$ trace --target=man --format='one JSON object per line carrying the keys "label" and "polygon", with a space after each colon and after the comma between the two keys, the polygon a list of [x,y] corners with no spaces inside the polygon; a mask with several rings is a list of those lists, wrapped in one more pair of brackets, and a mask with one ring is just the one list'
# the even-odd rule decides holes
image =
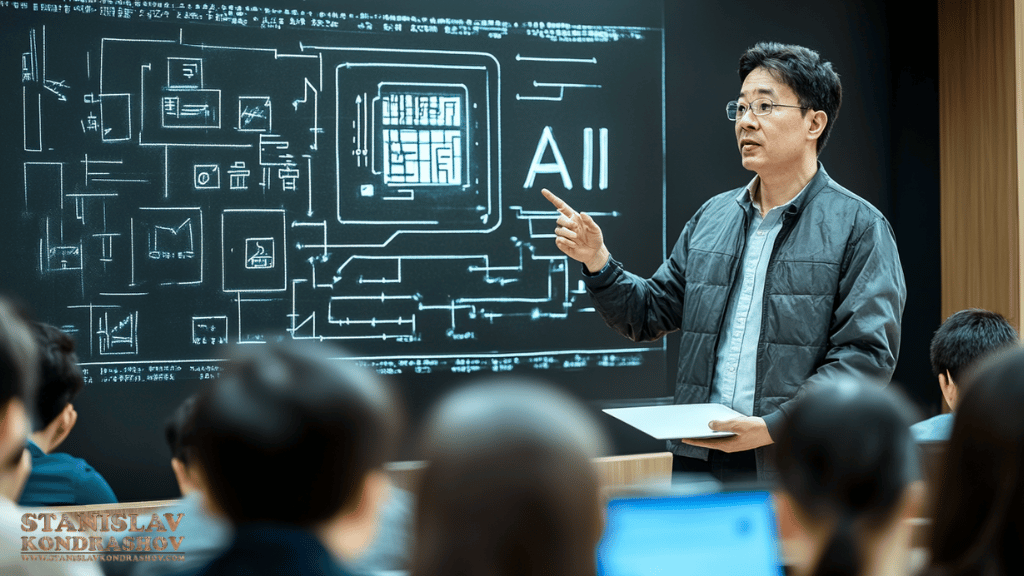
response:
{"label": "man", "polygon": [[735,433],[722,439],[670,441],[676,471],[706,471],[722,479],[750,479],[755,470],[762,479],[768,475],[764,453],[793,401],[808,384],[841,376],[887,382],[896,366],[906,289],[892,230],[878,210],[831,179],[817,159],[835,121],[842,98],[839,77],[814,51],[799,46],[759,43],[740,57],[741,93],[726,108],[733,125],[743,166],[757,174],[747,186],[714,196],[687,223],[669,258],[649,280],[627,272],[611,257],[598,225],[547,190],[542,191],[560,212],[555,243],[565,254],[583,263],[585,281],[596,308],[610,326],[633,340],[652,340],[679,329],[682,333],[675,403],[722,402],[747,416],[733,420],[710,422],[711,429]]}
{"label": "man", "polygon": [[53,506],[116,503],[117,499],[103,476],[82,459],[53,451],[67,438],[77,421],[78,414],[71,403],[84,387],[84,381],[75,350],[75,343],[71,336],[48,324],[34,323],[33,329],[40,352],[40,380],[35,412],[38,428],[30,437],[27,446],[32,458],[32,470],[19,501],[21,506]]}
{"label": "man", "polygon": [[350,363],[336,361],[339,351],[324,343],[286,341],[248,349],[234,357],[223,376],[201,395],[195,408],[192,455],[199,465],[192,477],[205,492],[212,513],[228,518],[235,530],[230,548],[198,573],[207,575],[296,574],[350,575],[350,566],[370,544],[376,530],[379,508],[387,494],[388,481],[383,467],[397,441],[401,419],[395,396],[377,374]]}
{"label": "man", "polygon": [[34,554],[27,558],[22,555],[23,538],[29,535],[23,528],[22,519],[23,510],[14,506],[31,468],[31,460],[25,444],[30,430],[28,414],[35,396],[38,371],[38,353],[28,321],[8,300],[0,297],[0,574],[32,576],[85,575],[100,575],[96,563],[89,561],[61,562],[48,561],[40,555]]}
{"label": "man", "polygon": [[969,368],[983,358],[999,350],[1019,343],[1018,333],[1003,316],[997,313],[979,309],[966,309],[953,314],[936,330],[930,345],[930,359],[933,373],[938,380],[941,392],[952,412],[945,414],[940,414],[911,426],[911,431],[916,442],[932,442],[949,440],[953,425],[955,411],[963,391],[958,385]]}

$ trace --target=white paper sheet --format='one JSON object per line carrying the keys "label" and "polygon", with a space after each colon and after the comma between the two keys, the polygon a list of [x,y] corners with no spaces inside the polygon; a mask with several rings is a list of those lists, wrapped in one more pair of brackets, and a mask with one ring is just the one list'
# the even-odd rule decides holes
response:
{"label": "white paper sheet", "polygon": [[715,403],[703,404],[665,405],[607,409],[602,411],[658,439],[708,438],[736,435],[731,432],[712,431],[708,426],[708,422],[715,420],[729,420],[745,416],[731,408]]}

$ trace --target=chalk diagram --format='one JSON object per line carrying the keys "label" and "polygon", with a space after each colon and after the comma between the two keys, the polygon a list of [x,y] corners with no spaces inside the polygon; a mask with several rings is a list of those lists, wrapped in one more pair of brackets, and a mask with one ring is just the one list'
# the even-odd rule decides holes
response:
{"label": "chalk diagram", "polygon": [[[144,360],[170,347],[184,359],[196,348],[217,344],[262,342],[274,335],[347,342],[377,342],[374,353],[382,357],[460,353],[499,354],[498,350],[555,353],[563,350],[548,329],[533,341],[508,335],[532,326],[562,324],[574,314],[593,314],[573,265],[551,244],[552,210],[529,210],[505,198],[502,186],[502,97],[570,104],[573,95],[602,89],[599,84],[534,84],[507,88],[502,85],[502,63],[490,53],[282,43],[278,46],[217,44],[212,37],[190,39],[186,30],[171,38],[104,37],[75,45],[77,53],[47,53],[46,36],[58,32],[42,25],[21,38],[24,209],[38,227],[38,269],[43,281],[65,286],[71,300],[61,324],[79,335],[84,361],[128,356]],[[608,128],[586,128],[582,183],[587,190],[608,188]],[[539,143],[529,175],[567,171],[548,127]],[[74,138],[61,137],[57,122],[74,127]],[[595,59],[565,60],[571,65],[597,66]],[[629,349],[619,338],[609,335],[610,347]]]}

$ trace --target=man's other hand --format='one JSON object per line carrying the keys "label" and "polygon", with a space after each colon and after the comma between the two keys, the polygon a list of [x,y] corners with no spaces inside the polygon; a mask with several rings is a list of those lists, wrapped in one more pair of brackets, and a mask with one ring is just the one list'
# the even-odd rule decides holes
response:
{"label": "man's other hand", "polygon": [[725,421],[712,421],[708,423],[710,430],[733,432],[735,436],[701,439],[682,439],[681,442],[700,447],[720,450],[724,452],[735,452],[749,450],[774,443],[764,421],[761,417],[743,417]]}

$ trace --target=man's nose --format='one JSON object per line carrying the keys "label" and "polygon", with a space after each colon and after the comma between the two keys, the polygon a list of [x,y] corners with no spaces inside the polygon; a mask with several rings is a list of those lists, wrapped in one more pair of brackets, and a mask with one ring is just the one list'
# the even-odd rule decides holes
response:
{"label": "man's nose", "polygon": [[753,113],[752,108],[748,108],[736,121],[738,127],[748,126],[752,127],[756,127],[758,122],[758,117]]}

